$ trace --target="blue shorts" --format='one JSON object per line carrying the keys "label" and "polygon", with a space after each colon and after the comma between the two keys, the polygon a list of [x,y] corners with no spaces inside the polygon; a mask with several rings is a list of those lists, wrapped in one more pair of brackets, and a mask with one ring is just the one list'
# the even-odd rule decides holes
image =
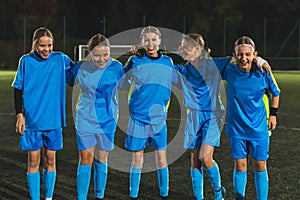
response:
{"label": "blue shorts", "polygon": [[241,159],[246,158],[250,154],[254,160],[267,160],[269,156],[269,147],[270,137],[266,137],[265,139],[255,140],[246,140],[230,138],[230,143],[232,155],[233,160],[234,159]]}
{"label": "blue shorts", "polygon": [[220,129],[221,121],[218,116],[218,113],[212,112],[206,112],[195,110],[189,109],[188,111],[186,123],[185,128],[184,138],[184,142],[183,147],[187,149],[191,149],[200,148],[202,144],[206,144],[217,147],[220,145],[220,133],[221,135]]}
{"label": "blue shorts", "polygon": [[56,150],[60,150],[63,148],[63,144],[62,127],[58,129],[45,131],[34,131],[27,129],[23,132],[24,135],[20,137],[20,143],[19,145],[21,150],[31,151],[35,151],[42,148],[44,146],[46,149],[56,151]]}
{"label": "blue shorts", "polygon": [[158,125],[149,124],[130,118],[128,125],[126,137],[125,142],[125,148],[132,151],[139,151],[144,150],[147,146],[147,144],[154,147],[156,151],[157,150],[165,150],[167,146],[167,128],[166,123],[165,121]]}
{"label": "blue shorts", "polygon": [[78,150],[86,150],[96,145],[98,145],[96,147],[101,150],[108,151],[112,151],[114,148],[114,133],[109,134],[105,134],[93,133],[78,131],[77,129],[76,133],[76,137],[78,146]]}

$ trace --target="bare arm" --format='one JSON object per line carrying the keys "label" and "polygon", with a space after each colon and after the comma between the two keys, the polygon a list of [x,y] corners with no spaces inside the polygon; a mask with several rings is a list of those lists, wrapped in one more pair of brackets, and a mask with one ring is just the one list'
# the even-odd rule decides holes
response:
{"label": "bare arm", "polygon": [[16,132],[19,133],[20,136],[22,136],[25,129],[25,121],[23,115],[23,113],[18,113],[17,116],[16,128]]}

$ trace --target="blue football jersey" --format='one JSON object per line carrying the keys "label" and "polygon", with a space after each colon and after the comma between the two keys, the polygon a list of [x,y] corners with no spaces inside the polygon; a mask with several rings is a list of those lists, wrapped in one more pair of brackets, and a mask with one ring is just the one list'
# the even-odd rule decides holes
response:
{"label": "blue football jersey", "polygon": [[106,66],[103,68],[96,67],[93,62],[87,61],[77,63],[73,70],[73,76],[76,77],[75,86],[78,83],[80,91],[80,95],[78,99],[78,103],[76,109],[76,118],[75,123],[76,129],[81,132],[85,132],[107,134],[115,133],[118,115],[118,84],[121,84],[122,78],[124,74],[124,70],[122,64],[116,60],[110,59]]}
{"label": "blue football jersey", "polygon": [[129,111],[132,118],[149,124],[156,124],[160,123],[166,119],[167,115],[167,111],[170,99],[171,91],[171,87],[172,83],[177,81],[171,58],[161,54],[160,53],[158,58],[150,58],[145,54],[142,56],[134,56],[130,57],[125,66],[126,77],[130,83],[129,98]]}
{"label": "blue football jersey", "polygon": [[269,100],[266,95],[270,92],[273,96],[277,96],[280,94],[280,90],[273,76],[273,74],[266,71],[262,72],[257,66],[254,71],[247,72],[243,72],[239,69],[237,62],[233,62],[224,69],[223,77],[227,83],[227,117],[226,134],[233,138],[249,140],[263,138],[268,136],[268,118]]}
{"label": "blue football jersey", "polygon": [[34,131],[51,130],[63,127],[66,125],[65,105],[66,91],[66,73],[71,67],[73,63],[69,57],[63,53],[59,52],[51,52],[47,59],[43,59],[35,53],[32,53],[22,56],[19,62],[18,69],[14,80],[12,84],[13,87],[23,91],[23,99],[24,113],[26,128]]}
{"label": "blue football jersey", "polygon": [[213,59],[207,58],[209,59],[201,59],[201,66],[193,66],[190,62],[185,66],[181,64],[175,66],[176,70],[178,70],[182,88],[184,96],[184,104],[186,108],[189,108],[202,111],[213,111],[220,110],[224,109],[220,100],[220,83],[222,79],[220,71],[229,63],[230,59],[224,58],[221,63],[219,59],[217,63]]}

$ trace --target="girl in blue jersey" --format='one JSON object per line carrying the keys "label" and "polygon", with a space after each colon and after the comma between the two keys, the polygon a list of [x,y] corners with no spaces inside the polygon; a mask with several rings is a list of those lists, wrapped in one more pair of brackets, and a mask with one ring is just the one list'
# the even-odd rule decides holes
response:
{"label": "girl in blue jersey", "polygon": [[20,136],[20,149],[28,151],[28,165],[27,178],[30,194],[32,200],[40,200],[40,174],[39,169],[42,151],[44,164],[43,177],[43,186],[45,199],[49,200],[52,199],[56,177],[56,151],[62,149],[63,145],[62,133],[62,129],[66,124],[65,108],[66,82],[66,73],[71,67],[73,63],[68,56],[60,52],[53,52],[54,37],[49,29],[42,27],[36,30],[33,35],[32,46],[32,52],[21,57],[16,75],[12,85],[14,88],[15,107],[17,116],[16,131]]}
{"label": "girl in blue jersey", "polygon": [[[184,104],[187,109],[187,116],[185,129],[184,148],[189,149],[191,157],[191,167],[190,171],[195,199],[200,200],[204,199],[203,190],[204,175],[203,170],[205,169],[212,185],[214,189],[214,199],[217,200],[225,198],[225,189],[221,185],[221,181],[219,169],[217,163],[213,158],[214,148],[219,146],[220,142],[220,133],[221,133],[224,110],[219,94],[221,77],[217,66],[213,59],[209,58],[210,49],[206,48],[203,37],[199,34],[195,33],[191,33],[183,37],[179,50],[179,52],[185,61],[185,64],[174,65],[180,74],[181,84],[184,96]],[[220,64],[225,65],[229,63],[228,61]]]}
{"label": "girl in blue jersey", "polygon": [[120,80],[124,73],[123,66],[119,61],[115,60],[110,57],[110,44],[107,38],[100,34],[96,34],[88,41],[88,49],[89,53],[86,59],[76,64],[73,71],[73,77],[76,77],[75,83],[80,87],[80,95],[76,109],[75,120],[76,132],[79,154],[79,160],[77,172],[77,191],[79,200],[86,200],[88,195],[92,164],[94,164],[94,194],[96,199],[103,199],[106,185],[108,172],[107,161],[109,152],[113,150],[114,146],[114,137],[116,129],[118,113],[118,98],[117,87]]}
{"label": "girl in blue jersey", "polygon": [[[179,50],[179,52],[185,61],[184,64],[175,65],[176,70],[180,73],[181,86],[184,96],[184,104],[187,109],[187,116],[185,129],[184,148],[189,149],[191,156],[191,168],[190,170],[194,195],[197,200],[204,199],[203,190],[204,168],[214,189],[214,200],[224,199],[226,194],[225,188],[221,186],[221,179],[218,165],[213,158],[214,148],[220,146],[220,135],[224,120],[224,108],[221,101],[220,92],[221,73],[225,66],[228,65],[232,58],[215,58],[213,59],[209,57],[210,50],[205,46],[205,42],[201,34],[195,33],[184,35]],[[262,58],[258,58],[265,68],[269,66]]]}
{"label": "girl in blue jersey", "polygon": [[143,29],[140,36],[143,49],[133,56],[129,58],[125,66],[126,77],[130,80],[129,101],[129,107],[130,117],[126,136],[125,147],[133,153],[132,162],[130,172],[130,199],[136,199],[138,195],[143,161],[144,150],[148,144],[154,147],[155,151],[158,176],[158,180],[160,192],[160,196],[164,199],[168,198],[169,176],[166,156],[167,136],[167,129],[166,124],[167,110],[171,93],[171,86],[173,79],[173,63],[170,58],[161,54],[158,50],[161,43],[161,33],[156,27],[148,26]]}
{"label": "girl in blue jersey", "polygon": [[[245,191],[247,179],[247,158],[250,153],[252,158],[251,162],[254,170],[254,176],[257,200],[266,200],[268,197],[268,184],[267,163],[270,139],[270,131],[276,129],[276,118],[279,102],[279,97],[280,91],[272,73],[260,70],[253,61],[257,54],[254,42],[249,37],[243,36],[235,41],[233,55],[237,62],[231,62],[224,70],[224,74],[223,78],[227,81],[227,101],[228,101],[226,133],[230,138],[231,151],[234,162],[233,183],[234,191],[237,195],[236,199],[240,200],[245,198]],[[270,103],[269,101],[268,94],[270,95]]]}

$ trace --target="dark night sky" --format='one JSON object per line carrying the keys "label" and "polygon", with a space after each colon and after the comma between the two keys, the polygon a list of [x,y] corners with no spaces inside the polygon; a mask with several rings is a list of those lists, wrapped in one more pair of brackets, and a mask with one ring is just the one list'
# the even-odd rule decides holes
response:
{"label": "dark night sky", "polygon": [[57,8],[56,16],[66,16],[78,24],[74,28],[75,32],[80,33],[85,36],[85,31],[90,32],[98,31],[100,27],[95,27],[95,23],[101,25],[101,19],[105,17],[107,25],[107,34],[112,34],[132,28],[135,28],[143,25],[143,16],[146,16],[146,25],[157,25],[169,28],[180,29],[183,19],[186,18],[188,29],[193,25],[197,17],[208,18],[231,18],[240,17],[244,18],[249,17],[300,17],[300,4],[298,0],[267,0],[263,1],[259,0],[246,1],[234,0],[184,0],[104,0],[75,1],[67,0],[60,3]]}
{"label": "dark night sky", "polygon": [[[39,26],[47,26],[55,32],[57,38],[63,38],[62,18],[66,16],[66,34],[68,38],[85,39],[98,32],[104,33],[108,37],[127,30],[140,27],[144,25],[152,25],[171,29],[184,32],[183,27],[188,32],[199,32],[205,35],[209,35],[208,40],[210,46],[218,46],[221,42],[223,46],[223,21],[227,20],[232,22],[232,26],[237,27],[235,30],[231,30],[227,34],[229,46],[231,42],[229,33],[235,37],[243,32],[254,36],[262,41],[263,37],[263,27],[262,22],[264,17],[268,18],[268,28],[272,28],[267,36],[273,45],[279,41],[284,41],[300,16],[300,0],[253,0],[249,1],[235,0],[84,0],[86,1],[73,0],[0,0],[0,39],[6,40],[16,38],[23,39],[23,32],[24,16],[26,19],[26,30],[29,44],[29,41],[33,30]],[[275,48],[270,46],[268,52],[272,53]],[[221,54],[222,50],[216,48],[215,52]],[[106,26],[102,23],[105,17]],[[280,48],[280,44],[276,45]]]}

